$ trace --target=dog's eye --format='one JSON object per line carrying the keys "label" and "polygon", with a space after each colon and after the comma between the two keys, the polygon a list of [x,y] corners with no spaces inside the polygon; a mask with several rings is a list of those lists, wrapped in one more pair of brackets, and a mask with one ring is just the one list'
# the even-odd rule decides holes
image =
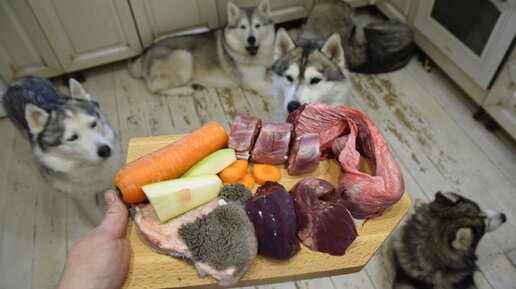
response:
{"label": "dog's eye", "polygon": [[91,123],[90,126],[91,128],[95,128],[97,126],[97,122],[95,121]]}
{"label": "dog's eye", "polygon": [[78,139],[80,137],[76,134],[73,135],[67,139],[67,141],[72,142]]}
{"label": "dog's eye", "polygon": [[287,75],[286,78],[289,82],[293,82],[293,78],[289,75]]}
{"label": "dog's eye", "polygon": [[262,26],[260,24],[256,24],[255,27],[256,28],[260,28]]}
{"label": "dog's eye", "polygon": [[313,85],[314,85],[320,82],[322,80],[319,78],[313,78],[310,80],[310,84]]}
{"label": "dog's eye", "polygon": [[245,25],[241,25],[240,27],[243,31],[244,29],[245,31],[246,27]]}

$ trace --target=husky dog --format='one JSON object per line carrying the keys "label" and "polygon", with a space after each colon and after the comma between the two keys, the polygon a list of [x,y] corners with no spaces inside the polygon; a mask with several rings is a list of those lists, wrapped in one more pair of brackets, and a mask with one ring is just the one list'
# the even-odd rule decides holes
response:
{"label": "husky dog", "polygon": [[9,118],[22,134],[30,140],[33,155],[41,174],[51,187],[72,197],[86,212],[93,222],[99,223],[104,215],[95,203],[95,195],[112,186],[112,177],[120,166],[120,144],[113,130],[104,116],[99,110],[99,104],[92,100],[90,96],[76,80],[70,79],[69,84],[70,96],[63,94],[48,80],[36,77],[24,77],[13,80],[3,97],[3,103]]}
{"label": "husky dog", "polygon": [[277,33],[274,49],[273,80],[273,93],[275,109],[274,118],[276,122],[284,121],[287,113],[293,111],[304,103],[314,102],[335,105],[347,105],[351,83],[348,70],[346,68],[346,62],[339,33],[334,33],[326,39],[306,39],[302,38],[294,41],[284,29],[280,28]]}
{"label": "husky dog", "polygon": [[482,211],[476,203],[455,193],[444,193],[438,192],[435,196],[435,200],[428,204],[420,204],[416,206],[415,214],[410,218],[393,244],[393,249],[396,265],[396,277],[393,288],[416,289],[476,288],[473,277],[476,267],[475,262],[477,258],[475,253],[478,243],[484,234],[496,230],[507,220],[504,214],[488,210]]}
{"label": "husky dog", "polygon": [[309,15],[305,24],[302,29],[301,38],[325,38],[335,32],[340,34],[343,47],[346,53],[347,68],[352,72],[371,73],[380,73],[392,71],[401,68],[407,64],[413,54],[414,48],[412,33],[409,26],[395,21],[387,21],[363,24],[359,23],[358,19],[354,15],[354,9],[346,2],[342,0],[319,0],[314,6]]}
{"label": "husky dog", "polygon": [[268,0],[262,0],[257,7],[247,8],[240,8],[231,2],[227,3],[227,12],[228,20],[225,27],[200,34],[172,37],[159,41],[145,50],[143,54],[129,64],[129,73],[135,78],[143,78],[151,92],[166,95],[183,94],[191,94],[200,86],[228,87],[228,88],[240,86],[254,90],[263,95],[270,96],[272,92],[270,81],[266,81],[266,70],[272,65],[272,52],[275,35],[274,25],[270,17],[270,5]]}

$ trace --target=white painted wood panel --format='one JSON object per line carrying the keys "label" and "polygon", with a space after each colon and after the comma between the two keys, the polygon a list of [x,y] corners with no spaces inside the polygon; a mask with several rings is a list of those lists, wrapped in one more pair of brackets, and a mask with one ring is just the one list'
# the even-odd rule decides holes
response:
{"label": "white painted wood panel", "polygon": [[[308,13],[313,6],[314,0],[270,0],[271,8],[271,17],[275,23],[279,23],[301,18],[306,17]],[[227,12],[226,12],[228,0],[217,0],[218,12],[219,13],[220,25],[223,25],[227,20]],[[259,4],[260,0],[233,0],[233,3],[241,7],[248,7],[253,6]]]}
{"label": "white painted wood panel", "polygon": [[25,1],[17,0],[0,1],[0,33],[1,37],[0,46],[0,73],[4,80],[8,83],[15,77],[30,75],[45,77],[53,76],[62,73],[63,69],[59,63],[44,33],[32,12],[30,7]]}
{"label": "white painted wood panel", "polygon": [[138,54],[141,50],[141,46],[128,3],[124,0],[91,0],[87,1],[77,0],[28,0],[30,5],[61,64],[66,72],[71,72],[127,58]]}
{"label": "white painted wood panel", "polygon": [[165,37],[181,33],[205,31],[214,28],[219,27],[218,14],[217,16],[216,1],[210,0],[130,0],[130,2],[134,16],[135,22],[144,46],[148,46],[154,42]]}

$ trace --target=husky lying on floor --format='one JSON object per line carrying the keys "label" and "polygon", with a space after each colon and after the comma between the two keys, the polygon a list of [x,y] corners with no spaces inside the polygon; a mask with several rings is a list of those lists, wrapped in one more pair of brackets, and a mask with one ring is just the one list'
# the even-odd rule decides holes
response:
{"label": "husky lying on floor", "polygon": [[121,164],[120,144],[112,128],[99,109],[99,104],[92,100],[90,96],[76,80],[70,79],[69,84],[70,96],[63,94],[48,80],[35,77],[24,77],[13,80],[3,97],[3,103],[9,118],[22,134],[29,139],[35,161],[41,174],[51,187],[72,197],[86,212],[94,223],[98,223],[103,219],[103,213],[97,205],[95,196],[112,186],[112,179]]}
{"label": "husky lying on floor", "polygon": [[272,65],[272,50],[275,36],[274,25],[270,17],[270,5],[268,0],[262,0],[257,7],[247,8],[239,8],[230,1],[227,5],[228,23],[222,28],[199,34],[170,37],[157,42],[145,50],[143,54],[129,64],[129,73],[135,78],[143,78],[151,92],[159,94],[172,95],[183,95],[192,94],[200,86],[210,86],[228,88],[240,86],[254,90],[265,96],[270,96],[272,92],[271,82],[266,80],[266,70]]}
{"label": "husky lying on floor", "polygon": [[416,212],[410,218],[393,244],[393,250],[396,267],[396,276],[393,288],[398,289],[430,289],[477,288],[474,283],[473,275],[476,270],[476,249],[479,242],[485,233],[498,229],[507,220],[504,214],[488,210],[482,211],[476,203],[455,193],[444,193],[438,192],[431,203],[416,205]]}

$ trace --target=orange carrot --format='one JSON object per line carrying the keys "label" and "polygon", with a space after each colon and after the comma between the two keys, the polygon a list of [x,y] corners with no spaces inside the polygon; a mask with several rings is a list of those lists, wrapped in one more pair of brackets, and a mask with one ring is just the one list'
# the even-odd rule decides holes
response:
{"label": "orange carrot", "polygon": [[147,198],[141,188],[142,185],[177,178],[184,174],[192,166],[210,154],[218,150],[227,146],[229,136],[222,126],[216,122],[211,122],[175,142],[170,144],[163,148],[139,158],[127,164],[120,169],[114,177],[114,185],[117,191],[121,194],[124,201],[130,203],[144,202]]}
{"label": "orange carrot", "polygon": [[279,168],[274,165],[268,164],[255,164],[253,167],[252,171],[252,175],[257,183],[261,185],[263,185],[266,181],[270,181],[277,182],[281,177],[281,172]]}
{"label": "orange carrot", "polygon": [[237,183],[239,183],[245,185],[247,188],[251,190],[253,188],[255,184],[255,180],[251,174],[250,173],[246,173],[242,178],[237,181]]}
{"label": "orange carrot", "polygon": [[230,183],[234,183],[238,181],[240,179],[246,174],[248,166],[248,161],[246,160],[236,160],[230,165],[222,170],[219,174],[219,176],[223,182]]}

